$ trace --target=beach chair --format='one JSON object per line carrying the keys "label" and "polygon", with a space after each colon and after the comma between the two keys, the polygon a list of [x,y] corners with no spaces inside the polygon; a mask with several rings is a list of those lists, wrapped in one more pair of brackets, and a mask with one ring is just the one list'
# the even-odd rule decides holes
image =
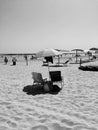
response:
{"label": "beach chair", "polygon": [[34,85],[44,85],[44,82],[48,81],[46,80],[48,79],[44,79],[43,80],[42,75],[41,73],[33,72],[32,71],[33,84]]}
{"label": "beach chair", "polygon": [[64,85],[64,81],[62,76],[61,75],[61,71],[50,71],[49,74],[50,74],[50,78],[54,85],[56,82],[56,84],[60,83],[61,85],[61,89]]}

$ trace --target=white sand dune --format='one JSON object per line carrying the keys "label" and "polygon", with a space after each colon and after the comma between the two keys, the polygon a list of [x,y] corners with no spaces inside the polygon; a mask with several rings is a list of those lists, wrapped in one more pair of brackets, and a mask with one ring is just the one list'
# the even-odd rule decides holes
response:
{"label": "white sand dune", "polygon": [[48,71],[47,67],[42,67],[40,61],[31,61],[27,67],[24,62],[18,62],[16,66],[10,66],[9,62],[8,65],[4,65],[0,62],[0,130],[98,130],[98,72],[85,72],[78,70],[78,65],[69,65],[68,67],[56,68],[50,68],[53,69],[58,69],[62,71],[62,74],[64,78],[64,82],[65,84],[63,89],[57,95],[49,94],[29,95],[24,92],[23,89],[26,86],[32,84],[32,79],[31,72],[34,71],[41,72],[43,75],[43,77],[48,77]]}

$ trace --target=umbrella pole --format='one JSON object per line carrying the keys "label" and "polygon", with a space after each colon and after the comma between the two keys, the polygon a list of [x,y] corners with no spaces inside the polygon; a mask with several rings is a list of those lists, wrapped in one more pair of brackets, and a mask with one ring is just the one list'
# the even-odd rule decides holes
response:
{"label": "umbrella pole", "polygon": [[76,52],[76,64],[77,62],[77,50]]}
{"label": "umbrella pole", "polygon": [[49,72],[50,70],[49,65],[49,61],[48,64],[48,69],[49,79],[50,81],[50,76]]}
{"label": "umbrella pole", "polygon": [[60,63],[60,57],[58,55],[58,66]]}

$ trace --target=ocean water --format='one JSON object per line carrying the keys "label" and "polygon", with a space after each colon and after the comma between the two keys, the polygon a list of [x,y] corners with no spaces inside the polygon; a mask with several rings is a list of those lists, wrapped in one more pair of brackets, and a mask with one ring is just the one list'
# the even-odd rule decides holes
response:
{"label": "ocean water", "polygon": [[[78,67],[80,65],[73,64],[69,64],[65,67],[50,67],[50,70],[60,70],[64,79],[64,84],[63,88],[59,93],[54,95],[49,93],[45,94],[39,94],[33,95],[29,94],[29,95],[23,91],[23,88],[28,85],[32,85],[33,82],[31,72],[34,72],[33,71],[42,73],[43,78],[49,78],[48,73],[48,68],[46,67],[42,67],[42,61],[40,60],[29,60],[29,63],[27,67],[25,61],[22,56],[22,63],[19,56],[18,58],[17,56],[18,61],[16,66],[12,66],[11,59],[9,56],[9,61],[7,65],[4,65],[3,60],[4,59],[1,59],[0,66],[0,130],[98,130],[98,72],[91,72],[79,70]],[[96,65],[98,64],[97,60],[96,62],[91,63]]]}

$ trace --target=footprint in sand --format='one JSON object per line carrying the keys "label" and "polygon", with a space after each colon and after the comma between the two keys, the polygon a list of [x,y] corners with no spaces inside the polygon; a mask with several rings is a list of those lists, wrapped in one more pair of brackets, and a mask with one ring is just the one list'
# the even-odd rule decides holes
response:
{"label": "footprint in sand", "polygon": [[48,127],[47,127],[43,125],[37,125],[39,126],[35,126],[30,129],[31,130],[49,130]]}
{"label": "footprint in sand", "polygon": [[8,127],[2,125],[1,127],[0,125],[0,130],[8,130]]}
{"label": "footprint in sand", "polygon": [[17,127],[17,124],[16,123],[9,120],[9,121],[6,122],[10,127],[15,128]]}
{"label": "footprint in sand", "polygon": [[66,119],[63,119],[61,122],[68,125],[68,126],[72,126],[76,125],[76,123]]}
{"label": "footprint in sand", "polygon": [[62,126],[58,123],[53,123],[51,127],[52,127],[52,130],[74,130],[72,128],[64,126]]}
{"label": "footprint in sand", "polygon": [[96,130],[98,129],[94,128],[83,126],[76,126],[76,128],[75,126],[73,130]]}

